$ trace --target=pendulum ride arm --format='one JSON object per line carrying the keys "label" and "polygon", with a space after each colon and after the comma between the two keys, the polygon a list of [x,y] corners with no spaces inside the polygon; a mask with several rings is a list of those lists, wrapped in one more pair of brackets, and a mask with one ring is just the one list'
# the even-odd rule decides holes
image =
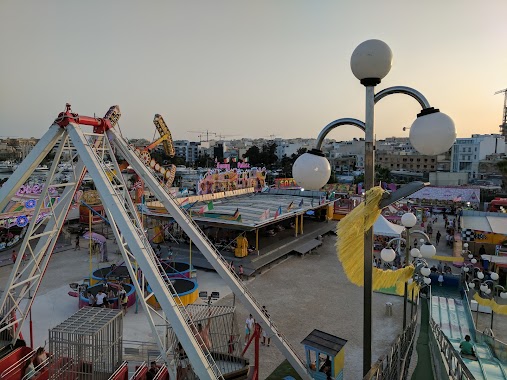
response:
{"label": "pendulum ride arm", "polygon": [[162,188],[153,174],[129,146],[125,140],[114,130],[107,130],[109,140],[117,148],[117,152],[125,158],[179,225],[196,245],[216,271],[248,310],[252,313],[264,329],[272,334],[272,338],[277,347],[303,379],[309,379],[310,377],[302,360],[268,317],[261,311],[261,307],[239,278],[229,270],[228,264],[191,218],[179,206],[175,199]]}
{"label": "pendulum ride arm", "polygon": [[[136,225],[138,218],[132,204],[111,181],[106,174],[104,165],[100,161],[96,153],[89,144],[85,135],[77,124],[71,123],[66,128],[80,158],[85,164],[88,171],[94,180],[95,185],[103,203],[107,205],[105,209],[109,220],[116,225],[112,229],[119,244],[124,260],[129,263],[133,255],[165,314],[192,363],[195,373],[202,379],[215,379],[221,376],[220,371],[209,352],[201,348],[198,342],[197,331],[191,329],[184,317],[180,308],[173,297],[169,285],[162,276],[161,268],[151,247],[143,232]],[[158,333],[152,320],[147,319],[156,335]],[[146,304],[143,295],[138,293],[142,304],[145,308]],[[132,278],[136,278],[136,273],[131,272],[133,266],[128,266]],[[137,291],[141,290],[138,283],[134,283]],[[117,167],[116,160],[111,156],[114,161]],[[165,351],[160,353],[166,355]],[[145,309],[148,314],[149,309]],[[107,147],[108,141],[105,141]]]}

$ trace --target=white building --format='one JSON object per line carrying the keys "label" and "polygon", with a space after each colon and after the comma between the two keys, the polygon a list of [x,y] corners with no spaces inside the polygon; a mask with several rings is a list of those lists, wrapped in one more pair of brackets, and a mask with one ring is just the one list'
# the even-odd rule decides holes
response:
{"label": "white building", "polygon": [[174,142],[175,154],[176,156],[184,158],[186,162],[192,163],[198,160],[200,152],[200,147],[201,143],[192,141],[184,140],[176,140]]}
{"label": "white building", "polygon": [[506,148],[504,136],[495,134],[485,135],[474,134],[471,138],[457,138],[451,149],[451,172],[464,172],[468,173],[470,179],[479,178],[479,162],[485,159],[488,155],[505,153]]}
{"label": "white building", "polygon": [[277,144],[277,148],[275,153],[279,160],[285,156],[290,157],[294,154],[297,154],[299,149],[304,148],[309,150],[315,147],[315,139],[302,139],[302,138],[286,140],[279,138],[277,138],[273,141]]}

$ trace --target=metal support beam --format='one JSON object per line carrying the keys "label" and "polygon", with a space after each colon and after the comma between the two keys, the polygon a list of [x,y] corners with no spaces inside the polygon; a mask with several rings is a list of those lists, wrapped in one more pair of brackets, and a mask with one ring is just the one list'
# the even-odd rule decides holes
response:
{"label": "metal support beam", "polygon": [[53,148],[57,141],[62,137],[64,130],[54,123],[38,142],[23,161],[19,165],[15,171],[3,185],[0,189],[0,210],[4,208],[14,195],[21,185],[23,185],[33,173],[36,168]]}
{"label": "metal support beam", "polygon": [[302,378],[306,380],[310,378],[305,365],[290,344],[277,328],[269,317],[263,313],[260,306],[236,274],[229,270],[228,263],[220,254],[195,223],[179,205],[174,198],[164,190],[150,169],[146,167],[125,140],[114,130],[107,131],[109,140],[114,144],[117,152],[125,158],[170,214],[203,254],[216,271],[250,312],[267,332],[271,334],[274,343]]}
{"label": "metal support beam", "polygon": [[[99,158],[93,150],[79,126],[69,122],[67,128],[70,136],[80,157],[85,164],[94,181],[97,190],[103,203],[109,206],[105,208],[109,220],[114,222],[117,227],[112,229],[118,241],[125,241],[156,296],[158,301],[172,326],[190,360],[197,375],[202,379],[211,379],[220,378],[221,374],[209,351],[199,345],[197,338],[197,330],[192,331],[181,311],[174,299],[169,288],[171,281],[165,281],[160,271],[161,267],[153,251],[140,226],[135,210],[129,210],[129,201],[116,192],[111,181],[106,174],[106,168],[101,166]],[[147,167],[139,161],[139,165],[133,168],[140,174],[147,171]],[[162,353],[167,361],[167,355],[160,346]],[[158,185],[157,179],[153,178],[154,184]],[[125,260],[129,258],[123,251]],[[133,223],[137,218],[138,226]],[[108,136],[114,138],[114,134]]]}
{"label": "metal support beam", "polygon": [[[43,234],[37,232],[42,226],[41,222],[37,223],[43,207],[45,199],[48,193],[48,189],[54,178],[58,164],[64,150],[70,148],[66,133],[62,132],[59,146],[46,180],[46,184],[34,210],[32,218],[20,248],[17,260],[11,272],[0,301],[0,311],[7,305],[11,305],[10,312],[5,315],[1,322],[7,321],[14,310],[16,317],[15,322],[17,326],[13,334],[13,342],[16,340],[28,315],[35,296],[37,292],[48,264],[62,226],[71,204],[80,179],[84,172],[84,165],[78,161],[77,168],[78,178],[65,187],[58,203],[51,206],[52,210],[45,225]],[[26,175],[30,176],[38,165],[33,164],[41,157],[37,155],[31,156],[26,157],[24,165],[19,167],[14,174],[18,179]],[[15,173],[25,167],[29,167],[31,171],[27,173]],[[26,254],[27,258],[26,265],[21,268],[22,257]],[[22,307],[21,302],[30,293],[29,301]],[[50,139],[47,143],[53,146],[58,140]],[[17,182],[13,181],[10,186],[17,186]],[[41,146],[39,151],[46,151],[45,147]],[[0,328],[0,332],[6,329],[5,326]],[[8,193],[12,189],[5,189]]]}

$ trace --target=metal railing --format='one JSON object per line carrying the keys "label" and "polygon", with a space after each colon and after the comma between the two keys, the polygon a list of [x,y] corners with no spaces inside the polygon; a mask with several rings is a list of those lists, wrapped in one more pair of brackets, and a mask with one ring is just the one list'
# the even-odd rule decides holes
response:
{"label": "metal railing", "polygon": [[407,378],[407,374],[410,364],[417,328],[417,314],[416,312],[407,328],[397,337],[394,343],[390,348],[388,353],[379,359],[372,367],[368,373],[364,376],[363,380],[403,380]]}
{"label": "metal railing", "polygon": [[431,331],[439,348],[445,366],[450,379],[457,380],[474,380],[475,378],[463,361],[460,355],[446,336],[441,330],[439,326],[430,318],[430,323]]}

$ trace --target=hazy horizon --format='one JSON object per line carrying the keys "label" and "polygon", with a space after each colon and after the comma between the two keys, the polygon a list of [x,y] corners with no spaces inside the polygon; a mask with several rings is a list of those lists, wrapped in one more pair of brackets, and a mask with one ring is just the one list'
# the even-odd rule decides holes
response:
{"label": "hazy horizon", "polygon": [[[507,2],[499,0],[479,3],[470,0],[426,1],[423,6],[399,0],[350,2],[322,1],[225,1],[203,2],[172,1],[136,2],[128,1],[42,2],[32,1],[22,2],[9,1],[0,3],[0,38],[2,49],[0,64],[0,137],[41,137],[68,101],[74,113],[102,116],[111,105],[118,104],[122,112],[120,126],[123,134],[131,138],[152,138],[155,130],[152,122],[155,112],[163,116],[175,140],[199,140],[198,134],[189,131],[210,131],[225,135],[227,139],[246,137],[316,138],[322,128],[335,119],[345,117],[364,119],[364,89],[350,71],[350,54],[359,43],[372,38],[384,40],[394,52],[394,66],[377,90],[396,85],[410,86],[424,94],[431,104],[454,118],[459,137],[468,137],[473,133],[498,133],[502,118],[504,96],[493,93],[507,87],[507,53],[501,44],[507,36],[503,15],[507,13]],[[383,99],[375,109],[376,134],[378,138],[409,136],[401,128],[410,126],[420,108],[412,98],[400,95]],[[363,136],[356,128],[347,126],[334,131],[328,137],[338,141]]]}

